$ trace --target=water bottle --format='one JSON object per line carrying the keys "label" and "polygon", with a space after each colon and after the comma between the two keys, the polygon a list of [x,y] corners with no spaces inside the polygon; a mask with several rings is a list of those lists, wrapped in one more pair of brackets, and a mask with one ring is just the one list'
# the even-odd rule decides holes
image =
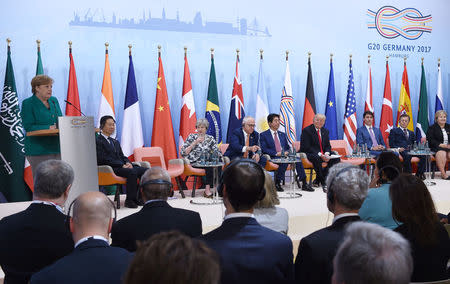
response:
{"label": "water bottle", "polygon": [[418,151],[418,146],[416,141],[414,141],[413,147],[413,151],[416,152]]}
{"label": "water bottle", "polygon": [[352,151],[352,156],[356,156],[357,154],[357,145],[356,142],[353,146]]}

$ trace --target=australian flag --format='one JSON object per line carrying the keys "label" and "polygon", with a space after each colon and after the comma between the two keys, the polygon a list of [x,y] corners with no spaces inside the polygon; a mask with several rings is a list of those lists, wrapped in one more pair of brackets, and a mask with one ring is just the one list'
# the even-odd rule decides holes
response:
{"label": "australian flag", "polygon": [[239,55],[237,55],[236,66],[236,74],[234,80],[232,95],[230,108],[230,112],[228,125],[227,136],[227,142],[229,143],[234,129],[241,127],[243,118],[245,117],[244,104],[242,87],[242,83],[240,79],[239,62]]}

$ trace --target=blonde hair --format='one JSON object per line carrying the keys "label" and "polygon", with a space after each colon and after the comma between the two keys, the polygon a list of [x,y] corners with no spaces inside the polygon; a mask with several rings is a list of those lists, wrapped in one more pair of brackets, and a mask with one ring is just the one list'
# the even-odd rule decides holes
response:
{"label": "blonde hair", "polygon": [[266,191],[264,199],[263,199],[259,201],[255,204],[255,208],[270,208],[274,207],[280,203],[275,186],[275,184],[269,172],[265,171],[264,170],[265,177],[264,190]]}
{"label": "blonde hair", "polygon": [[439,115],[444,114],[447,118],[447,112],[444,110],[440,110],[436,112],[435,115],[435,122],[437,122],[437,119]]}
{"label": "blonde hair", "polygon": [[34,94],[36,91],[36,87],[43,85],[53,84],[53,82],[54,82],[52,78],[46,75],[36,75],[31,81],[31,85],[32,93]]}

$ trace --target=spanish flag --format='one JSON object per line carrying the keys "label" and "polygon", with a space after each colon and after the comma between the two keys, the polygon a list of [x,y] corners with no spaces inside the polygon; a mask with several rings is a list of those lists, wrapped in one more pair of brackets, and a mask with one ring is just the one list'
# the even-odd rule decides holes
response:
{"label": "spanish flag", "polygon": [[406,61],[405,59],[404,68],[404,69],[402,77],[402,82],[399,102],[396,123],[396,125],[399,126],[399,119],[401,114],[405,113],[409,115],[410,119],[408,126],[408,130],[414,131],[414,127],[411,103],[409,85],[406,65]]}

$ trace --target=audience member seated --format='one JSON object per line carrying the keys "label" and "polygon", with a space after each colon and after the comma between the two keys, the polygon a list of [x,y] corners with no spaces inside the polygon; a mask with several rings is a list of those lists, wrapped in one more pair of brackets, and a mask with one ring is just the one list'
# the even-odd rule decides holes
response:
{"label": "audience member seated", "polygon": [[260,134],[254,130],[256,125],[253,117],[247,116],[243,118],[242,127],[234,130],[231,136],[231,141],[229,141],[229,145],[224,155],[228,157],[232,160],[238,157],[240,157],[252,159],[264,167],[266,163],[266,159],[263,157],[261,157],[260,138]]}
{"label": "audience member seated", "polygon": [[301,240],[295,262],[295,282],[308,284],[323,283],[330,283],[333,271],[332,260],[341,241],[344,235],[344,229],[348,224],[359,220],[358,211],[367,194],[369,179],[367,175],[363,170],[351,165],[344,163],[339,163],[331,168],[327,178],[327,206],[329,211],[334,214],[332,225],[312,233]]}
{"label": "audience member seated", "polygon": [[398,221],[404,223],[394,230],[405,237],[410,243],[412,250],[412,254],[414,266],[411,282],[418,282],[444,280],[448,278],[447,270],[447,266],[450,256],[450,242],[448,233],[439,219],[435,209],[433,201],[429,192],[422,180],[414,176],[406,174],[402,174],[396,179],[392,183],[390,187],[390,195],[392,202],[392,209],[393,217]]}
{"label": "audience member seated", "polygon": [[221,284],[256,283],[261,284],[268,283],[290,283],[293,279],[293,263],[292,243],[289,237],[260,225],[252,215],[256,202],[263,199],[265,194],[264,187],[265,176],[262,167],[253,161],[246,159],[239,159],[231,163],[223,172],[223,195],[224,204],[226,209],[224,221],[220,227],[206,234],[203,238],[209,246],[219,254],[221,269]]}
{"label": "audience member seated", "polygon": [[[397,148],[399,152],[403,159],[403,172],[412,173],[411,159],[413,156],[409,155],[408,152],[413,149],[413,145],[415,141],[415,133],[407,129],[410,119],[408,114],[405,113],[400,116],[399,121],[400,127],[392,128],[389,135],[389,140],[390,148]],[[418,156],[420,160],[419,161],[418,168],[416,174],[419,178],[425,179],[424,172],[425,172],[426,160],[425,156]]]}
{"label": "audience member seated", "polygon": [[288,212],[285,208],[274,206],[280,204],[273,180],[269,172],[265,171],[265,181],[264,185],[265,195],[264,199],[261,200],[256,203],[254,209],[254,216],[258,223],[262,225],[275,231],[287,234],[288,230],[288,223],[289,219]]}
{"label": "audience member seated", "polygon": [[396,154],[389,151],[381,153],[378,157],[376,164],[375,175],[373,180],[372,180],[368,194],[359,211],[359,215],[362,220],[380,225],[389,229],[393,229],[397,228],[399,224],[394,219],[392,216],[392,204],[389,195],[389,188],[391,183],[402,171],[402,166],[401,162]]}
{"label": "audience member seated", "polygon": [[[313,164],[316,175],[316,179],[312,184],[317,187],[321,185],[326,190],[325,178],[326,178],[329,168],[335,164],[340,162],[340,158],[332,159],[330,158],[331,148],[329,136],[329,132],[324,126],[326,118],[324,114],[316,114],[313,119],[313,124],[310,125],[304,128],[301,135],[301,140],[300,151],[306,153],[308,160]],[[327,165],[324,169],[321,164],[325,162]]]}
{"label": "audience member seated", "polygon": [[107,283],[111,284],[115,283],[119,284],[122,283],[123,277],[132,257],[131,253],[124,249],[109,246],[109,234],[113,221],[116,217],[116,213],[112,217],[112,211],[115,210],[114,205],[102,192],[86,192],[81,195],[70,205],[68,214],[70,214],[70,207],[73,207],[73,215],[70,219],[70,229],[72,233],[75,244],[75,248],[73,252],[33,275],[31,279],[31,284],[46,283],[87,283],[96,284]]}
{"label": "audience member seated", "polygon": [[135,213],[121,219],[113,224],[111,233],[112,245],[124,248],[132,252],[136,251],[136,240],[145,240],[153,235],[163,231],[178,230],[192,237],[200,236],[202,232],[202,225],[200,215],[196,212],[178,208],[171,207],[167,202],[168,197],[172,194],[172,186],[168,172],[160,167],[152,167],[145,172],[141,179],[141,193],[145,204],[141,210]]}
{"label": "audience member seated", "polygon": [[436,111],[435,118],[435,123],[429,127],[426,135],[428,140],[431,151],[435,152],[436,164],[440,172],[443,179],[450,180],[450,176],[446,172],[446,165],[450,158],[450,124],[446,123],[447,114],[444,110]]}
{"label": "audience member seated", "polygon": [[99,165],[108,165],[112,167],[116,175],[127,179],[126,186],[126,195],[125,206],[129,208],[137,208],[139,203],[138,198],[138,192],[137,181],[147,169],[136,165],[132,165],[128,158],[123,153],[119,141],[110,136],[115,132],[115,119],[111,116],[107,115],[102,117],[100,120],[100,125],[101,133],[97,136],[96,141],[97,163]]}
{"label": "audience member seated", "polygon": [[378,156],[386,147],[386,146],[379,128],[373,127],[373,121],[374,117],[373,112],[369,111],[365,111],[363,115],[364,121],[364,125],[357,129],[356,138],[356,143],[361,146],[366,145],[369,150],[371,155]]}
{"label": "audience member seated", "polygon": [[[191,164],[200,161],[203,155],[209,156],[211,153],[215,153],[220,160],[222,155],[213,136],[206,134],[209,124],[208,119],[202,118],[196,121],[196,125],[197,133],[192,133],[189,135],[181,148],[181,156],[187,159]],[[206,175],[204,197],[212,198],[211,187],[214,187],[213,180],[213,167],[202,167],[205,171]]]}
{"label": "audience member seated", "polygon": [[193,239],[177,231],[157,233],[147,240],[138,244],[138,248],[131,264],[128,269],[124,283],[129,284],[154,283],[172,283],[195,284],[218,284],[220,279],[220,269],[218,255],[201,241],[196,239]]}
{"label": "audience member seated", "polygon": [[339,248],[334,259],[334,270],[332,284],[376,284],[380,283],[387,284],[409,284],[413,266],[409,243],[399,234],[375,224],[360,222],[356,222],[349,225],[346,231],[344,239]]}
{"label": "audience member seated", "polygon": [[[273,113],[268,115],[267,119],[269,127],[269,129],[261,133],[260,138],[261,149],[263,154],[268,154],[271,158],[275,158],[287,155],[289,150],[289,146],[287,138],[285,133],[278,131],[280,124],[279,115]],[[315,191],[306,181],[306,177],[302,162],[295,163],[297,173],[295,177],[297,184],[299,188],[305,191]],[[283,191],[280,182],[285,179],[285,174],[288,164],[279,164],[278,169],[275,174],[275,184],[278,191]]]}
{"label": "audience member seated", "polygon": [[28,283],[32,274],[51,264],[69,253],[73,250],[74,244],[69,229],[64,223],[66,217],[62,209],[67,198],[74,178],[73,168],[65,162],[58,160],[46,160],[38,165],[34,170],[34,185],[33,202],[26,210],[3,218],[0,222],[0,264],[5,275],[5,283]]}

